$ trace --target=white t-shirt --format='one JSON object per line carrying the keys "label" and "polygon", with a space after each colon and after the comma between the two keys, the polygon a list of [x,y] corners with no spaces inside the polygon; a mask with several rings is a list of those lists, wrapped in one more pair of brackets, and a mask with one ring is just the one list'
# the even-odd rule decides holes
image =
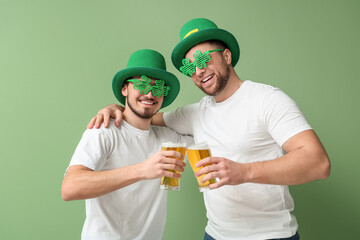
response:
{"label": "white t-shirt", "polygon": [[[96,198],[86,200],[86,219],[83,227],[82,236],[82,240],[117,240],[121,239],[134,240],[163,239],[166,220],[167,198],[167,191],[160,189],[160,178],[157,179],[140,181],[118,190]],[[151,126],[148,131],[140,130],[132,126],[123,120],[120,128],[117,128],[112,120],[108,128],[102,127],[98,129],[86,130],[79,143],[71,160],[69,167],[73,165],[82,165],[96,171],[109,170],[139,163],[147,159],[161,149],[162,142],[170,141],[192,143],[192,137],[188,137],[182,136],[167,128]]]}
{"label": "white t-shirt", "polygon": [[[217,104],[213,97],[206,96],[198,103],[181,108],[169,113],[164,114],[164,119],[167,126],[181,133],[194,134],[195,143],[207,141],[210,147],[213,156],[224,157],[237,162],[246,163],[275,159],[281,157],[284,153],[281,147],[289,138],[305,130],[311,129],[295,102],[280,90],[271,86],[250,81],[245,81],[237,91],[228,99]],[[297,223],[295,217],[290,213],[294,207],[293,201],[287,186],[249,183],[233,186],[226,186],[210,191],[204,192],[204,200],[207,211],[208,223],[206,227],[206,232],[216,239],[226,240],[239,239],[265,239],[290,237],[297,232]]]}

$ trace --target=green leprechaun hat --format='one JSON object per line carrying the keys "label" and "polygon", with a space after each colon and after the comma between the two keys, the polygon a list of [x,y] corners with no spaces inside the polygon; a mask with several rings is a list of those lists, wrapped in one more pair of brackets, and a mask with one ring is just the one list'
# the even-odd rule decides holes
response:
{"label": "green leprechaun hat", "polygon": [[154,50],[148,49],[140,49],[142,50],[135,51],[130,57],[126,68],[121,70],[117,72],[113,79],[112,84],[113,91],[116,97],[121,104],[125,105],[125,98],[122,94],[122,90],[124,81],[132,77],[145,75],[149,78],[152,78],[165,81],[165,85],[170,87],[168,94],[164,98],[161,108],[166,107],[174,101],[178,94],[180,89],[180,85],[179,81],[175,75],[167,71],[166,70],[166,65],[164,57],[158,52]]}
{"label": "green leprechaun hat", "polygon": [[182,65],[182,61],[184,58],[186,53],[195,45],[208,40],[219,40],[225,43],[228,47],[232,55],[232,65],[235,66],[239,59],[240,53],[240,49],[237,41],[235,37],[229,32],[223,29],[219,29],[215,23],[207,19],[203,18],[197,18],[191,20],[184,24],[180,31],[180,41],[173,50],[171,58],[173,63],[175,67],[179,70]]}

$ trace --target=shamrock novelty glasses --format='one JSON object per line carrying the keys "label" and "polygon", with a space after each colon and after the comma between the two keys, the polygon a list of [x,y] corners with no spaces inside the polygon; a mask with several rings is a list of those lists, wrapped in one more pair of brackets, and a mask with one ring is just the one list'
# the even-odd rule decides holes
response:
{"label": "shamrock novelty glasses", "polygon": [[160,95],[167,96],[168,92],[170,88],[169,86],[163,86],[165,85],[165,81],[163,80],[155,80],[155,84],[154,86],[150,85],[150,81],[152,80],[144,75],[143,75],[140,80],[136,79],[131,79],[126,81],[131,82],[135,83],[134,84],[133,86],[134,90],[139,90],[140,95],[141,94],[145,94],[145,95],[149,93],[149,91],[152,91],[152,95],[158,97],[156,98],[160,98],[162,96]]}
{"label": "shamrock novelty glasses", "polygon": [[205,64],[211,60],[211,58],[209,55],[209,53],[218,51],[222,51],[225,49],[215,49],[213,50],[206,51],[203,53],[202,54],[200,50],[197,50],[193,55],[194,59],[195,59],[193,63],[191,63],[189,58],[186,58],[182,60],[182,62],[183,66],[180,67],[180,71],[186,76],[190,76],[191,77],[194,72],[195,74],[195,67],[201,68],[205,68],[208,66]]}

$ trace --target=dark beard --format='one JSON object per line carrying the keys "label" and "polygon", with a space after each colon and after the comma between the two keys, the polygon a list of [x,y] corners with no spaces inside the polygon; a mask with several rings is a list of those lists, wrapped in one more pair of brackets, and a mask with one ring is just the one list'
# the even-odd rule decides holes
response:
{"label": "dark beard", "polygon": [[136,110],[131,104],[129,101],[127,103],[132,112],[137,116],[142,119],[151,119],[159,110],[154,113],[149,112],[145,111],[145,113],[141,113]]}
{"label": "dark beard", "polygon": [[218,77],[218,82],[219,84],[215,90],[215,92],[209,96],[215,96],[219,94],[226,86],[228,82],[230,75],[230,68],[231,67],[227,66],[226,65],[225,74]]}
{"label": "dark beard", "polygon": [[207,92],[206,90],[201,87],[200,88],[204,93],[210,96],[215,96],[219,94],[226,86],[228,82],[230,75],[230,67],[226,65],[225,74],[218,76],[218,82],[217,80],[218,86],[214,89],[216,90],[212,93]]}

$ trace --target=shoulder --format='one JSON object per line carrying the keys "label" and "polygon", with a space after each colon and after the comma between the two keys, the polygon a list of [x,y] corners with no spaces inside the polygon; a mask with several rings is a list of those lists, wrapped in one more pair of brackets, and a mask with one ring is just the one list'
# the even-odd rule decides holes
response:
{"label": "shoulder", "polygon": [[244,85],[243,93],[246,94],[249,99],[257,99],[262,102],[267,102],[268,104],[272,104],[270,100],[279,99],[289,98],[280,88],[276,87],[266,84],[254,82],[248,80],[243,83]]}
{"label": "shoulder", "polygon": [[184,142],[188,145],[194,144],[193,143],[193,135],[181,134],[167,127],[153,126],[151,126],[151,133],[155,135],[156,139],[160,139],[162,141],[167,141],[180,142]]}
{"label": "shoulder", "polygon": [[116,132],[120,131],[121,127],[120,128],[116,127],[114,119],[110,119],[109,125],[106,129],[103,123],[100,127],[101,128],[95,128],[95,127],[91,129],[87,129],[84,134],[91,136],[101,135],[110,136],[114,135]]}
{"label": "shoulder", "polygon": [[155,135],[156,138],[161,139],[169,139],[174,140],[172,141],[178,140],[181,135],[177,132],[167,127],[155,126],[151,126],[151,133]]}
{"label": "shoulder", "polygon": [[186,118],[190,118],[194,116],[198,113],[200,107],[204,104],[206,104],[206,101],[204,101],[204,97],[200,102],[195,103],[180,107],[179,107],[172,111],[166,112],[163,113],[164,120],[167,126],[168,126],[169,118],[171,122],[172,121],[181,119]]}
{"label": "shoulder", "polygon": [[264,94],[278,90],[280,90],[279,89],[273,86],[267,84],[255,82],[248,80],[244,82],[242,87],[247,91],[250,92],[260,93],[258,94],[264,93]]}
{"label": "shoulder", "polygon": [[160,136],[167,136],[177,134],[175,131],[167,127],[159,126],[157,126],[151,125],[151,130],[155,135]]}

